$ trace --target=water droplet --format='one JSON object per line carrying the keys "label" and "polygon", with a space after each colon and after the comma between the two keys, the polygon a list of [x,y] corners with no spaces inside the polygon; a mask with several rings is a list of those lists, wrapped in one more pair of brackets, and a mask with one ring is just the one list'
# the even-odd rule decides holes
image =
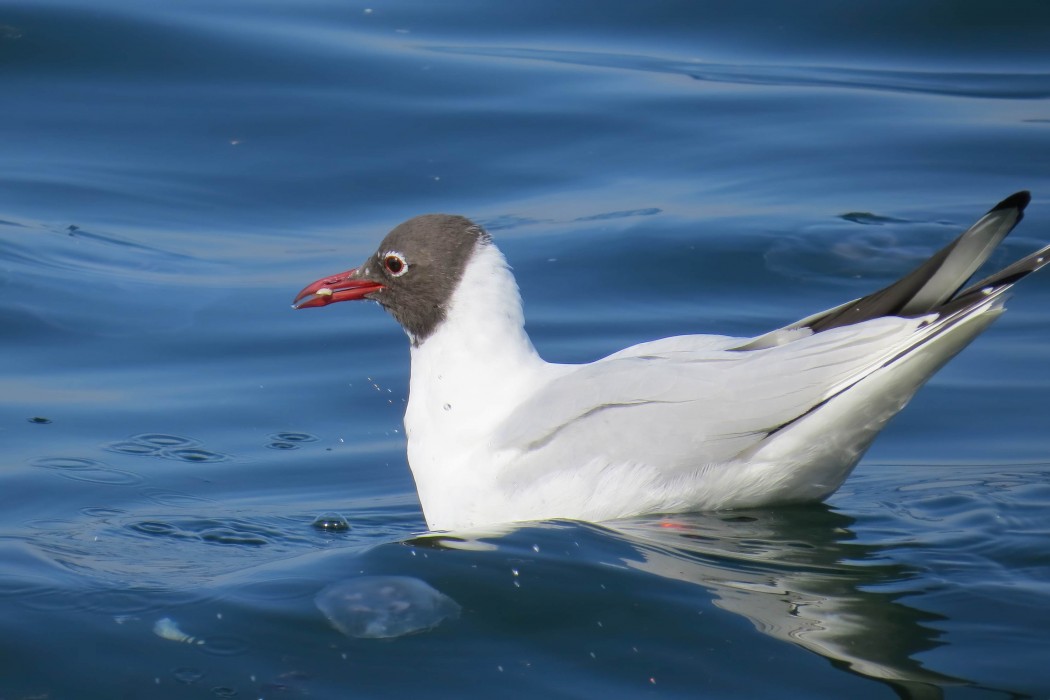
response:
{"label": "water droplet", "polygon": [[445,403],[443,406],[443,410],[445,411],[449,411],[451,410],[451,406],[449,403]]}
{"label": "water droplet", "polygon": [[338,513],[331,512],[327,512],[316,517],[312,524],[313,528],[326,532],[344,532],[349,531],[351,527],[347,519]]}

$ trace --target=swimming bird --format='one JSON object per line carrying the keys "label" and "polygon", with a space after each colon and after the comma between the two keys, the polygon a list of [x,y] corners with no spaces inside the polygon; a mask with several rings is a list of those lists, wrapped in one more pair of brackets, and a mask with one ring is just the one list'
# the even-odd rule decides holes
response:
{"label": "swimming bird", "polygon": [[405,423],[408,459],[428,527],[435,530],[461,529],[514,521],[560,518],[600,521],[649,514],[756,507],[824,500],[841,485],[876,436],[928,378],[1001,315],[1009,288],[1050,261],[1050,245],[973,284],[966,283],[1021,218],[1031,195],[1021,191],[1000,202],[964,233],[909,274],[883,289],[754,338],[686,334],[642,343],[587,364],[554,364],[542,360],[525,332],[521,297],[508,264],[486,230],[461,216],[427,213],[395,227],[361,266],[308,284],[294,300],[296,309],[362,299],[377,301],[400,323],[410,339],[411,373]]}

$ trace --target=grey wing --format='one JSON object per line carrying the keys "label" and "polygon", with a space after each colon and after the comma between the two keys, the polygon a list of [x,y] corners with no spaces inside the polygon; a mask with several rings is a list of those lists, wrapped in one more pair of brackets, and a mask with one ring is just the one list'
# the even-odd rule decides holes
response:
{"label": "grey wing", "polygon": [[612,462],[658,463],[671,469],[729,460],[877,368],[905,348],[921,319],[888,318],[807,336],[786,345],[748,352],[714,349],[707,343],[699,351],[689,351],[680,340],[676,350],[631,356],[617,355],[577,368],[546,383],[511,414],[497,433],[494,447],[531,452],[561,464],[599,457]]}

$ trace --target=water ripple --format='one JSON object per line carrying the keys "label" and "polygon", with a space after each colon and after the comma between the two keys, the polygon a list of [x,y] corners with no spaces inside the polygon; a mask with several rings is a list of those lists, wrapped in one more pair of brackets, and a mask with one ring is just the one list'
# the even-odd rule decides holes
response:
{"label": "water ripple", "polygon": [[227,455],[198,448],[179,448],[161,450],[160,455],[168,459],[171,459],[195,463],[211,463],[227,461],[231,458]]}
{"label": "water ripple", "polygon": [[195,446],[200,443],[191,438],[181,436],[159,433],[148,433],[136,435],[129,439],[133,442],[159,448],[184,447]]}
{"label": "water ripple", "polygon": [[146,488],[139,491],[143,496],[152,502],[160,505],[172,507],[189,507],[198,506],[204,503],[213,503],[213,500],[204,497],[189,493],[171,490],[156,488]]}
{"label": "water ripple", "polygon": [[132,532],[152,537],[163,537],[179,540],[195,541],[209,544],[247,546],[262,546],[287,540],[288,534],[278,529],[241,519],[231,518],[201,518],[197,519],[163,520],[150,519],[131,522],[127,526]]}
{"label": "water ripple", "polygon": [[[907,272],[948,242],[960,231],[958,227],[939,222],[910,221],[869,213],[850,212],[839,216],[836,222],[819,224],[801,229],[798,233],[778,236],[763,255],[768,269],[791,279],[817,279],[839,282],[865,279],[865,285],[874,284],[870,280],[889,280]],[[1016,242],[1008,242],[997,256],[1013,254],[1011,248]]]}
{"label": "water ripple", "polygon": [[102,462],[95,460],[83,458],[59,457],[44,457],[32,461],[33,466],[53,470],[60,475],[69,479],[100,484],[117,485],[134,485],[142,482],[143,478],[137,474],[113,468]]}
{"label": "water ripple", "polygon": [[430,46],[428,50],[459,55],[525,59],[577,65],[682,75],[702,82],[782,87],[802,87],[899,92],[995,99],[1015,99],[1036,100],[1050,97],[1050,75],[1041,73],[924,71],[850,68],[813,65],[781,65],[739,64],[697,61],[686,62],[649,56],[595,52],[506,47]]}
{"label": "water ripple", "polygon": [[137,456],[146,456],[155,455],[160,451],[160,447],[153,445],[144,444],[132,441],[119,441],[121,442],[112,443],[103,447],[108,451]]}
{"label": "water ripple", "polygon": [[295,432],[280,432],[270,436],[271,442],[265,446],[270,449],[285,450],[297,449],[301,443],[315,442],[319,439],[315,436],[307,433]]}
{"label": "water ripple", "polygon": [[152,456],[194,463],[211,463],[229,461],[231,457],[219,452],[203,449],[198,441],[187,437],[158,433],[148,433],[134,436],[129,439],[112,443],[103,448],[109,451],[134,456]]}

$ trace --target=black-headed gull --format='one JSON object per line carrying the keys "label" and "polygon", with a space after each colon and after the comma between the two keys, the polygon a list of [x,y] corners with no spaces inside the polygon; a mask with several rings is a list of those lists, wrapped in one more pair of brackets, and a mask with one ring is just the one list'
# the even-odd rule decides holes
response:
{"label": "black-headed gull", "polygon": [[1020,219],[1031,195],[1021,191],[998,204],[966,232],[905,277],[882,290],[755,338],[688,334],[640,344],[585,365],[551,364],[540,358],[524,329],[521,299],[511,270],[487,232],[462,216],[431,214],[410,219],[392,230],[362,266],[309,284],[295,299],[299,309],[364,298],[378,302],[400,322],[411,342],[410,396],[405,417],[409,462],[429,528],[458,529],[512,521],[563,518],[597,521],[649,514],[752,507],[823,500],[840,486],[880,430],[930,376],[985,329],[1004,310],[1005,293],[1015,282],[1050,261],[1050,245],[967,287],[966,282]]}

